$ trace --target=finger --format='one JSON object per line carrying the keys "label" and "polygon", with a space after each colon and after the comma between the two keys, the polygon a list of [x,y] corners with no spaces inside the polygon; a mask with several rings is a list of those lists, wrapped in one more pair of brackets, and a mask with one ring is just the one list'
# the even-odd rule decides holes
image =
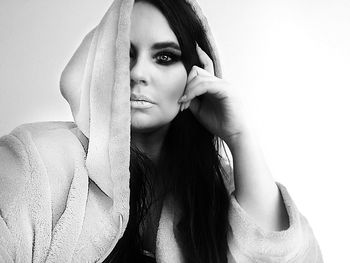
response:
{"label": "finger", "polygon": [[200,67],[196,66],[193,67],[196,67],[196,71],[198,76],[205,76],[216,77],[211,74],[211,73],[204,69]]}
{"label": "finger", "polygon": [[213,94],[213,95],[217,96],[218,94],[222,94],[224,91],[223,87],[223,83],[219,81],[214,77],[201,77],[200,79],[196,79],[191,83],[187,86],[187,90],[185,94],[186,98],[185,97],[184,101],[188,101],[191,100],[197,96],[199,96],[205,93]]}
{"label": "finger", "polygon": [[186,85],[186,86],[183,93],[181,98],[180,98],[178,102],[181,103],[185,102],[186,98],[187,87],[188,83],[192,81],[196,76],[198,76],[197,68],[200,68],[196,66],[193,66],[191,69],[191,70],[187,78]]}
{"label": "finger", "polygon": [[189,84],[195,80],[199,81],[197,80],[200,79],[196,77],[203,77],[201,76],[204,75],[204,77],[209,77],[207,76],[213,77],[207,71],[197,66],[193,66],[188,76],[185,90],[184,91],[181,98],[180,98],[178,102],[180,103],[185,101],[186,100],[186,96],[185,95],[187,92],[187,88]]}
{"label": "finger", "polygon": [[199,76],[194,78],[186,84],[186,87],[182,97],[180,98],[178,102],[180,103],[184,103],[187,102],[193,98],[193,97],[189,95],[194,92],[190,90],[199,85],[202,85],[202,83],[208,82],[212,83],[213,81],[213,76]]}
{"label": "finger", "polygon": [[199,67],[195,66],[194,65],[191,69],[187,78],[187,83],[189,82],[194,78],[199,75],[198,70]]}
{"label": "finger", "polygon": [[191,87],[188,87],[187,91],[185,95],[186,96],[184,100],[185,105],[187,106],[186,102],[187,103],[189,102],[196,97],[201,95],[207,93],[211,85],[210,84],[208,81],[198,81],[195,85],[191,85]]}
{"label": "finger", "polygon": [[187,83],[191,81],[193,79],[198,76],[213,76],[210,73],[202,68],[198,67],[199,66],[194,65],[191,69],[187,78]]}
{"label": "finger", "polygon": [[181,103],[180,107],[180,111],[184,110],[183,109],[183,105],[185,104]]}
{"label": "finger", "polygon": [[203,65],[204,69],[210,73],[210,74],[214,75],[214,67],[213,62],[209,56],[205,52],[205,51],[200,48],[197,42],[196,43],[196,48],[198,56],[200,61]]}
{"label": "finger", "polygon": [[185,110],[190,106],[191,102],[192,101],[187,101],[189,102],[184,103],[184,109],[182,110]]}
{"label": "finger", "polygon": [[188,108],[190,101],[182,103],[181,102],[180,111],[182,111]]}
{"label": "finger", "polygon": [[189,98],[189,94],[193,88],[204,83],[204,84],[208,82],[208,83],[212,83],[213,81],[212,76],[201,76],[194,78],[189,82],[186,84],[186,88],[184,94],[187,98],[187,101]]}

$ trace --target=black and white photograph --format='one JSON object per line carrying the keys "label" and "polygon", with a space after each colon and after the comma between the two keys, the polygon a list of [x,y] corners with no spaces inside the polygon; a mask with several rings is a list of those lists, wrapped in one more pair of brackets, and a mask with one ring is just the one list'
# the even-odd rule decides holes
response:
{"label": "black and white photograph", "polygon": [[350,199],[350,117],[350,2],[344,0],[248,1],[226,0],[63,0],[59,1],[29,0],[0,0],[0,263],[142,263],[306,263],[345,262],[347,257],[347,239],[350,235],[348,203]]}

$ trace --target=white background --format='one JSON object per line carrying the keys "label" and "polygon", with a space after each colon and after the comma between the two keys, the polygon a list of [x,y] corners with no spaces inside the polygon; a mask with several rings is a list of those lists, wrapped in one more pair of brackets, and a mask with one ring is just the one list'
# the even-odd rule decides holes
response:
{"label": "white background", "polygon": [[[225,0],[217,1],[201,0],[202,7],[207,16],[218,46],[225,78],[241,89],[246,96],[248,107],[251,111],[258,136],[267,161],[276,180],[285,184],[302,213],[307,217],[321,246],[325,262],[344,262],[348,255],[349,221],[350,132],[350,0],[303,0],[279,1]],[[72,120],[69,107],[59,93],[59,78],[63,68],[87,32],[98,22],[112,1],[93,0],[55,1],[33,0],[0,0],[0,136],[8,132],[21,123],[52,120]]]}

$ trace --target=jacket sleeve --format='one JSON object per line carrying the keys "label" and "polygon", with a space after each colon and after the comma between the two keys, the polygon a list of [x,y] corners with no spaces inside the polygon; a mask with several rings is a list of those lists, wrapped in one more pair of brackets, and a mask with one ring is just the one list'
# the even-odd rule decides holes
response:
{"label": "jacket sleeve", "polygon": [[289,226],[286,230],[278,231],[266,231],[257,225],[251,217],[244,211],[235,198],[231,193],[231,208],[229,212],[230,229],[228,237],[229,252],[228,253],[229,262],[268,262],[279,263],[283,262],[294,263],[304,262],[311,263],[319,263],[323,262],[321,252],[312,230],[306,218],[299,212],[285,187],[279,183],[277,183],[289,217]]}
{"label": "jacket sleeve", "polygon": [[25,209],[21,206],[23,194],[25,190],[26,178],[25,174],[28,167],[28,161],[25,156],[25,151],[20,141],[14,135],[8,135],[0,138],[0,262],[14,262],[17,256],[16,249],[19,245],[24,245],[23,250],[24,252],[26,249],[24,244],[26,239],[30,239],[30,231],[19,231],[14,233],[13,231],[23,219],[24,214],[23,213]]}
{"label": "jacket sleeve", "polygon": [[51,242],[52,219],[50,190],[45,167],[35,145],[32,140],[31,134],[26,128],[18,127],[9,134],[0,138],[0,262],[44,262],[48,250]]}
{"label": "jacket sleeve", "polygon": [[5,221],[0,214],[0,262],[7,262],[5,263],[14,262],[14,241],[8,228]]}

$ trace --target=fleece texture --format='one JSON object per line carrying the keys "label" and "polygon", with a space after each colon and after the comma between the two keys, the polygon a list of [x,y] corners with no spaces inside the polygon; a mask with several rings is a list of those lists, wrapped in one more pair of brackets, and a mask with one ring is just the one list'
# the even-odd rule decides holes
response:
{"label": "fleece texture", "polygon": [[[130,108],[130,74],[129,70],[130,22],[133,0],[115,0],[99,24],[84,39],[64,70],[60,81],[62,94],[69,103],[75,122],[51,122],[27,124],[18,127],[9,134],[0,138],[0,262],[102,262],[114,247],[125,231],[129,216]],[[228,192],[232,195],[229,217],[231,229],[228,235],[229,248],[227,254],[228,262],[322,262],[320,250],[307,220],[299,213],[287,191],[280,183],[278,185],[288,213],[290,225],[288,229],[283,231],[265,231],[259,227],[239,205],[232,194],[234,189],[232,168],[226,165],[228,179],[226,183]],[[174,229],[181,213],[175,201],[169,195],[164,202],[157,231],[156,258],[158,263],[183,262],[183,255],[174,233]],[[197,3],[193,0],[187,0],[200,18],[206,31],[214,57],[215,76],[221,77],[221,70],[217,50],[206,19]]]}

